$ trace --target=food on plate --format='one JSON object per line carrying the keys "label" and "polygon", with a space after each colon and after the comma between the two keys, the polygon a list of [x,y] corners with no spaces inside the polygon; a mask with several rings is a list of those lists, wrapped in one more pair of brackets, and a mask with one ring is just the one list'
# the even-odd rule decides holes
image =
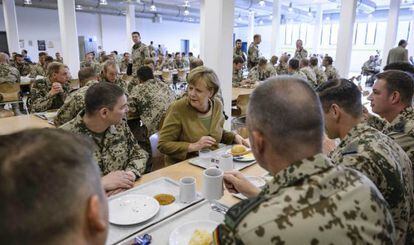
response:
{"label": "food on plate", "polygon": [[247,148],[245,146],[238,144],[239,145],[234,145],[231,149],[231,153],[234,155],[238,155],[242,154],[247,151]]}
{"label": "food on plate", "polygon": [[208,245],[212,244],[212,234],[205,230],[196,229],[193,234],[190,240],[189,245]]}
{"label": "food on plate", "polygon": [[174,202],[175,201],[175,197],[173,195],[167,194],[157,194],[159,195],[155,195],[154,198],[158,201],[160,205],[168,205]]}

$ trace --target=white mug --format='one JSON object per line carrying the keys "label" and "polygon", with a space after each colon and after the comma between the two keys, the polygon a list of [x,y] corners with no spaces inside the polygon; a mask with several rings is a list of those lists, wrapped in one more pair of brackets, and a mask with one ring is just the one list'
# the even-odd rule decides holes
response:
{"label": "white mug", "polygon": [[226,171],[232,171],[234,168],[233,158],[231,154],[228,153],[220,155],[219,160],[219,165],[218,163],[219,168],[225,172]]}
{"label": "white mug", "polygon": [[223,195],[223,172],[221,169],[215,168],[209,168],[203,171],[203,185],[202,192],[204,197],[208,200],[220,200]]}
{"label": "white mug", "polygon": [[179,198],[180,202],[186,203],[190,203],[194,201],[196,198],[196,179],[193,177],[184,177],[179,180],[179,187],[180,185],[179,192]]}

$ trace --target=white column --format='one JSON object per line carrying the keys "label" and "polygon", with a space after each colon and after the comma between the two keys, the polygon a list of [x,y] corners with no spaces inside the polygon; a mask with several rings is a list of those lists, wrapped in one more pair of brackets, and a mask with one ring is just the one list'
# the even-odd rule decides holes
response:
{"label": "white column", "polygon": [[253,36],[255,35],[254,31],[255,19],[255,15],[254,11],[250,11],[248,15],[248,23],[247,40],[249,46],[252,41],[253,43]]}
{"label": "white column", "polygon": [[77,78],[78,73],[80,64],[79,55],[79,50],[77,28],[76,22],[75,5],[75,0],[58,0],[58,10],[59,18],[60,32],[62,47],[62,55],[65,61],[65,63],[69,68],[73,78]]}
{"label": "white column", "polygon": [[382,66],[384,67],[386,64],[387,59],[389,50],[393,48],[395,46],[396,42],[398,28],[398,24],[399,12],[401,0],[390,0],[390,5],[388,14],[388,18],[386,30],[384,46],[382,54]]}
{"label": "white column", "polygon": [[231,114],[232,82],[232,54],[233,50],[232,45],[232,39],[234,19],[234,0],[200,0],[200,39],[200,53],[205,65],[216,72],[220,81],[222,94],[224,101],[224,110],[229,119],[225,124],[225,128],[230,130]]}
{"label": "white column", "polygon": [[273,0],[273,12],[272,17],[273,15],[272,23],[271,44],[271,55],[275,55],[279,56],[280,52],[281,44],[280,26],[281,16],[281,0]]}
{"label": "white column", "polygon": [[15,52],[20,53],[19,42],[18,29],[16,13],[15,5],[15,1],[13,0],[3,0],[3,6],[5,25],[7,40],[8,45],[9,53]]}
{"label": "white column", "polygon": [[136,31],[135,12],[135,5],[133,4],[129,4],[127,5],[126,16],[126,38],[127,42],[126,44],[128,49],[131,49],[132,45],[133,47],[133,42],[131,37],[131,33],[135,31]]}
{"label": "white column", "polygon": [[323,10],[321,5],[317,5],[316,9],[315,22],[313,35],[312,46],[312,52],[315,54],[319,54],[319,49],[320,45],[322,28],[323,18]]}
{"label": "white column", "polygon": [[412,19],[411,20],[410,30],[408,44],[407,49],[408,47],[409,57],[414,55],[414,10],[413,8],[411,15]]}
{"label": "white column", "polygon": [[351,59],[353,34],[356,12],[356,8],[357,0],[342,0],[340,15],[339,29],[338,32],[336,54],[335,65],[341,77],[348,78],[349,74],[350,64]]}

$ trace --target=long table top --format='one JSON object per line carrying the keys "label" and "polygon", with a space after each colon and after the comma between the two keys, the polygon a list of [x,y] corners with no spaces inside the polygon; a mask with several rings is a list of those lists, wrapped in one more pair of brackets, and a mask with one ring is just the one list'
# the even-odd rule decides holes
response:
{"label": "long table top", "polygon": [[232,90],[232,100],[234,100],[232,101],[237,100],[237,99],[239,95],[251,94],[253,92],[254,88],[245,88],[233,87]]}
{"label": "long table top", "polygon": [[22,130],[36,128],[51,128],[55,127],[47,122],[47,121],[40,118],[34,115],[20,115],[22,116],[18,116],[3,118],[0,119],[0,135],[9,134],[17,132]]}

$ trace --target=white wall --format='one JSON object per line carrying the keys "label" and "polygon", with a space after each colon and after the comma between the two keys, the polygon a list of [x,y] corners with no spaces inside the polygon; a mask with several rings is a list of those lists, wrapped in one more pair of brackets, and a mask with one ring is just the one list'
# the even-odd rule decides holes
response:
{"label": "white wall", "polygon": [[[19,39],[24,41],[24,49],[28,49],[29,55],[33,61],[37,61],[37,55],[39,51],[37,49],[37,40],[46,40],[47,45],[49,41],[53,42],[53,48],[47,47],[47,52],[52,56],[61,49],[58,15],[57,10],[22,7],[17,6],[16,8],[19,33]],[[195,55],[199,55],[199,24],[179,22],[163,21],[163,23],[153,23],[148,19],[136,19],[136,23],[137,31],[141,32],[142,41],[148,45],[150,41],[154,41],[154,46],[161,44],[165,46],[169,52],[181,51],[181,39],[186,39],[190,40],[190,49]],[[103,48],[107,53],[113,50],[120,52],[130,51],[131,47],[127,47],[126,37],[126,23],[125,16],[120,16],[102,15],[102,32],[101,34],[100,19],[99,14],[77,12],[77,27],[79,36],[91,37],[95,39],[98,45],[102,45]],[[5,31],[3,11],[0,11],[0,31]],[[32,40],[32,46],[27,45]]]}

